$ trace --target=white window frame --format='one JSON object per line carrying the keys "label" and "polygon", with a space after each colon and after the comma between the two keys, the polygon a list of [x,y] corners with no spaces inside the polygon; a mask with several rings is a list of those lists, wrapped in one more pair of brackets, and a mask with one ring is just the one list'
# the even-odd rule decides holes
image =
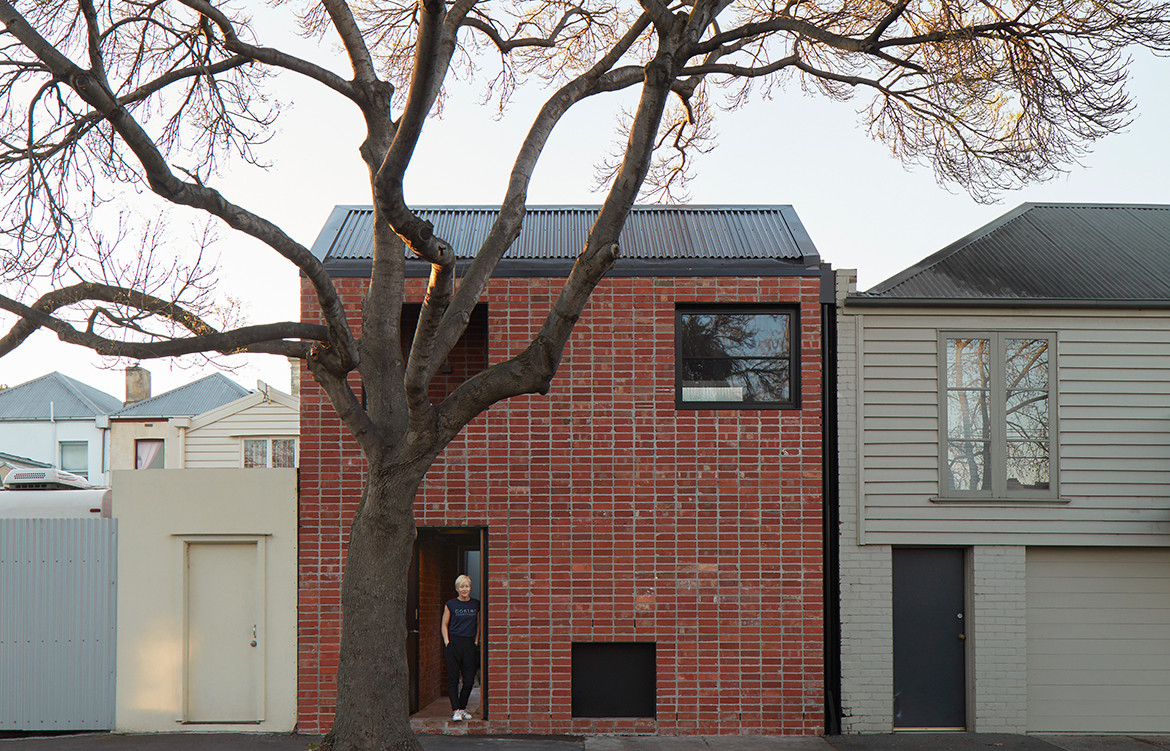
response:
{"label": "white window frame", "polygon": [[[944,331],[939,333],[938,343],[939,453],[939,492],[936,501],[1059,501],[1057,373],[1057,334],[1051,331],[1008,330],[1004,331]],[[950,488],[948,402],[949,381],[948,364],[948,342],[957,339],[985,339],[991,343],[989,367],[991,423],[989,427],[990,463],[984,470],[991,475],[991,488],[978,490],[954,490]],[[1045,489],[1007,487],[1007,391],[1005,381],[1005,342],[1011,339],[1047,340],[1047,372],[1049,487]]]}
{"label": "white window frame", "polygon": [[[82,440],[63,440],[58,442],[58,465],[62,471],[66,471],[81,477],[88,479],[89,475],[89,448],[88,441]],[[73,468],[68,468],[64,466],[65,450],[67,446],[71,448],[82,447],[85,460],[85,469],[80,470]]]}
{"label": "white window frame", "polygon": [[[293,464],[291,468],[297,468],[299,456],[299,442],[296,436],[284,435],[267,436],[257,435],[240,436],[240,467],[245,468],[273,468],[274,454],[273,442],[287,440],[293,441]],[[247,441],[266,441],[266,449],[265,464],[261,467],[247,467],[245,462],[246,456],[246,445]]]}

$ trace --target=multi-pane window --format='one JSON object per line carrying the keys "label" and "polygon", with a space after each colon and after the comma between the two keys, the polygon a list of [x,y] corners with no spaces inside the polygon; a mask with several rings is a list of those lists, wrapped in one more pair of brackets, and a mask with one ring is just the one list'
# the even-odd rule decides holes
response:
{"label": "multi-pane window", "polygon": [[88,479],[88,443],[84,441],[63,441],[59,443],[60,461],[60,469]]}
{"label": "multi-pane window", "polygon": [[243,467],[248,468],[290,468],[295,467],[295,438],[245,438],[243,442]]}
{"label": "multi-pane window", "polygon": [[797,406],[795,312],[791,309],[731,306],[682,308],[676,312],[676,401],[680,407],[757,407],[790,408]]}
{"label": "multi-pane window", "polygon": [[943,391],[942,492],[943,497],[1002,498],[1054,498],[1056,491],[1053,475],[1055,452],[1055,411],[1052,398],[1054,379],[1054,336],[1050,334],[1000,333],[969,336],[947,335],[942,338],[942,358],[946,365],[946,379]]}

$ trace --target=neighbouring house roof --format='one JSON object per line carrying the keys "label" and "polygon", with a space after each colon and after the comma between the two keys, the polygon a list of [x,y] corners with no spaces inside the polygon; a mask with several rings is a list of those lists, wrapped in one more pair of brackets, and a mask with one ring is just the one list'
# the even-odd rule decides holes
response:
{"label": "neighbouring house roof", "polygon": [[299,416],[299,401],[291,395],[274,388],[262,381],[257,384],[258,388],[245,396],[219,406],[211,410],[195,416],[190,425],[191,430],[199,429],[261,404],[270,403],[279,405]]}
{"label": "neighbouring house roof", "polygon": [[122,401],[117,398],[56,371],[32,380],[0,391],[0,421],[61,420],[73,420],[92,419],[97,416],[108,414],[122,407]]}
{"label": "neighbouring house roof", "polygon": [[848,298],[850,304],[969,304],[1144,306],[1170,304],[1170,205],[1026,203],[871,289]]}
{"label": "neighbouring house roof", "polygon": [[129,405],[111,414],[111,419],[160,419],[174,417],[188,417],[201,414],[248,395],[251,391],[219,373],[214,373],[196,381],[147,399]]}
{"label": "neighbouring house roof", "polygon": [[[820,266],[819,254],[791,206],[634,206],[619,239],[623,256],[612,273],[645,273],[648,268],[659,270],[671,263],[680,273],[688,270],[740,275],[746,268],[752,273],[792,273],[806,269],[813,274]],[[530,273],[554,268],[567,270],[584,244],[588,231],[598,214],[599,207],[529,207],[520,234],[499,267],[499,275]],[[368,275],[372,251],[373,215],[371,206],[336,206],[314,244],[313,252],[334,276]],[[459,261],[468,262],[484,241],[499,211],[495,207],[419,207],[417,214],[434,225],[436,235],[452,243]],[[418,263],[418,273],[429,273],[429,265]]]}
{"label": "neighbouring house roof", "polygon": [[52,464],[0,451],[0,465],[16,466],[34,468],[53,468]]}

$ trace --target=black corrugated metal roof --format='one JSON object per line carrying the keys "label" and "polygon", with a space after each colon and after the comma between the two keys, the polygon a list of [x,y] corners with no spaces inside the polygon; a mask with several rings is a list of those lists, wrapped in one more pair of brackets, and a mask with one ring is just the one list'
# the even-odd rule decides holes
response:
{"label": "black corrugated metal roof", "polygon": [[[710,206],[694,207],[646,206],[634,207],[620,237],[623,258],[651,261],[781,261],[790,266],[816,267],[821,259],[791,206]],[[506,258],[527,261],[573,261],[584,244],[588,232],[599,211],[598,207],[529,207],[519,236]],[[372,246],[372,209],[368,206],[337,206],[312,247],[315,255],[329,265],[370,259]],[[460,259],[471,259],[484,240],[499,211],[495,207],[419,207],[417,214],[434,225],[436,235],[451,243]]]}
{"label": "black corrugated metal roof", "polygon": [[112,419],[142,419],[163,418],[199,415],[239,399],[251,393],[248,389],[238,384],[220,373],[214,373],[193,382],[145,400],[136,402],[121,409],[111,415]]}
{"label": "black corrugated metal roof", "polygon": [[1131,303],[1170,303],[1170,205],[1027,203],[865,292],[850,298],[850,302],[885,301],[893,303],[937,301],[1028,303],[1060,302]]}
{"label": "black corrugated metal roof", "polygon": [[22,421],[27,420],[70,420],[91,419],[99,415],[106,415],[122,407],[120,399],[57,372],[53,372],[27,382],[0,391],[0,420]]}

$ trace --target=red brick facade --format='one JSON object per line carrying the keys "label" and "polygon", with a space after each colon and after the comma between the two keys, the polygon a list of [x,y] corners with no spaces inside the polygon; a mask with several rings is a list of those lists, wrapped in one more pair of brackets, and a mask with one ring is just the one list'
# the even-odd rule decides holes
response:
{"label": "red brick facade", "polygon": [[[417,505],[420,528],[486,528],[487,721],[470,722],[471,732],[513,733],[812,734],[823,732],[822,465],[820,286],[819,277],[609,278],[597,288],[547,396],[526,396],[497,405],[466,428],[430,471]],[[299,619],[299,732],[322,733],[331,725],[340,623],[339,587],[348,524],[363,481],[361,453],[332,412],[323,393],[305,372],[301,392]],[[675,405],[675,303],[782,303],[799,305],[800,410],[678,410]],[[656,642],[656,716],[651,719],[572,718],[570,657],[573,642]],[[563,280],[506,277],[492,282],[487,297],[488,359],[496,363],[523,348],[542,321]],[[419,689],[425,703],[442,689],[435,631],[442,602],[453,593],[451,565],[423,558],[420,597]],[[338,279],[340,290],[356,317],[365,279]],[[451,359],[456,379],[480,348],[473,344]],[[315,301],[303,297],[306,320]]]}

